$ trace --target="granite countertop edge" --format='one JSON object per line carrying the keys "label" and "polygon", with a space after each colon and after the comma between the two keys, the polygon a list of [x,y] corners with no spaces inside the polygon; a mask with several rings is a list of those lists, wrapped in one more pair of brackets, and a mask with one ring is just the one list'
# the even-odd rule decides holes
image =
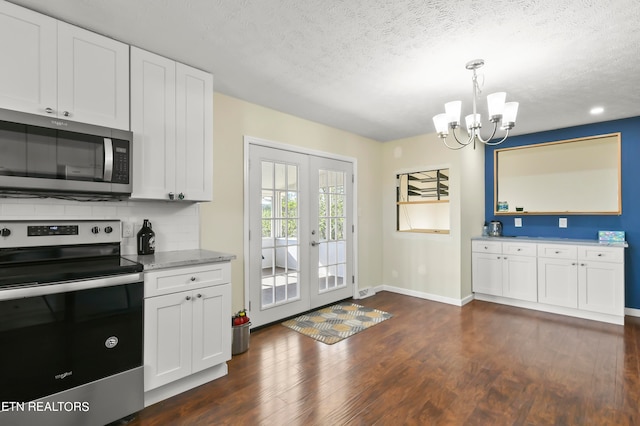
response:
{"label": "granite countertop edge", "polygon": [[545,243],[559,244],[582,245],[604,246],[611,247],[628,247],[628,242],[602,242],[596,239],[587,239],[565,238],[543,237],[515,236],[503,236],[499,237],[485,236],[472,237],[472,240],[492,241],[509,242],[522,242]]}
{"label": "granite countertop edge", "polygon": [[236,255],[217,251],[198,249],[182,250],[159,252],[148,255],[123,255],[123,257],[143,265],[145,271],[157,269],[170,268],[186,266],[191,266],[214,263],[228,262],[236,258]]}

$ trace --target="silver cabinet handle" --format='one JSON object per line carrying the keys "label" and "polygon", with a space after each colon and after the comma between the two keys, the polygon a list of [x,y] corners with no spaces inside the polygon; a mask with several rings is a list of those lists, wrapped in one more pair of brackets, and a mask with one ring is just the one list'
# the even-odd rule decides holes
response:
{"label": "silver cabinet handle", "polygon": [[72,114],[68,111],[64,111],[63,114],[65,117],[68,117]]}
{"label": "silver cabinet handle", "polygon": [[190,279],[190,281],[194,282],[195,280],[196,282],[196,277],[192,276]]}
{"label": "silver cabinet handle", "polygon": [[602,257],[604,255],[602,253],[598,253],[597,255],[598,257]]}
{"label": "silver cabinet handle", "polygon": [[180,200],[184,200],[185,198],[185,194],[181,192],[181,193],[178,194],[178,199]]}
{"label": "silver cabinet handle", "polygon": [[175,196],[176,195],[172,192],[170,192],[169,194],[168,192],[168,197],[170,200],[174,200]]}
{"label": "silver cabinet handle", "polygon": [[54,109],[53,109],[49,107],[47,107],[46,109],[45,107],[45,112],[49,114],[50,114],[54,113]]}
{"label": "silver cabinet handle", "polygon": [[197,294],[197,298],[201,298],[203,296],[201,294]]}
{"label": "silver cabinet handle", "polygon": [[186,296],[186,300],[188,301],[191,300],[191,296]]}

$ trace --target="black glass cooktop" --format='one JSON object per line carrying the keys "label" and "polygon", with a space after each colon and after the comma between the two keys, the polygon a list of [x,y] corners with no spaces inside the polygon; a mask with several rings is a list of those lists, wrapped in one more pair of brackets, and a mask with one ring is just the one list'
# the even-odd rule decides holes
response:
{"label": "black glass cooktop", "polygon": [[47,247],[24,250],[1,250],[0,255],[0,288],[7,288],[17,286],[50,284],[63,281],[84,280],[116,275],[139,272],[143,271],[143,265],[121,257],[119,253],[119,247],[108,244],[99,246]]}

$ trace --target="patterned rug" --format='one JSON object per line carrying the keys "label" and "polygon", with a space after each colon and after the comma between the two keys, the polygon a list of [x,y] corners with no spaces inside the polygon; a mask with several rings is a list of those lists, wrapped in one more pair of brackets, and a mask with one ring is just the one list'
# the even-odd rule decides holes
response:
{"label": "patterned rug", "polygon": [[319,310],[308,313],[282,323],[283,325],[292,329],[302,334],[329,345],[340,341],[392,317],[389,313],[351,303],[341,303],[336,305],[323,308]]}

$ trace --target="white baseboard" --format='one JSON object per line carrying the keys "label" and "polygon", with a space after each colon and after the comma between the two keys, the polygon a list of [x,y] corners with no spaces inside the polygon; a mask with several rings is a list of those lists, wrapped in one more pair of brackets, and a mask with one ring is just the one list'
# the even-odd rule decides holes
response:
{"label": "white baseboard", "polygon": [[625,315],[636,317],[640,317],[640,309],[632,308],[625,308]]}
{"label": "white baseboard", "polygon": [[438,295],[429,293],[392,286],[387,285],[377,286],[376,289],[378,291],[387,291],[405,295],[414,297],[438,302],[457,306],[461,307],[473,300],[473,295],[470,295],[462,299],[457,299]]}

